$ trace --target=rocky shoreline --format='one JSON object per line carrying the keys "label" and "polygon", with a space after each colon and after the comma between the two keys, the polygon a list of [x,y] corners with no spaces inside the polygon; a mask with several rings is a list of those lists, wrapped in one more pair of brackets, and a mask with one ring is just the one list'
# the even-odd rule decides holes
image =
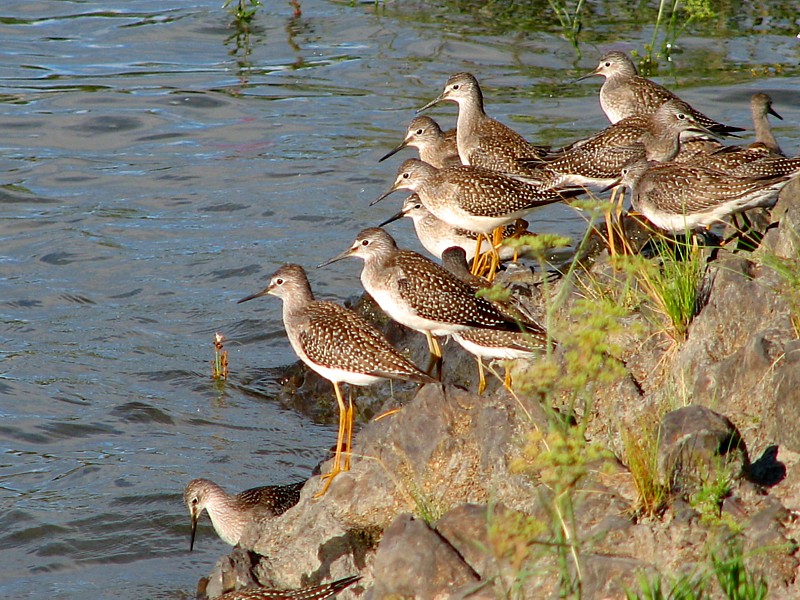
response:
{"label": "rocky shoreline", "polygon": [[[631,299],[630,277],[622,277],[603,252],[588,266],[544,289],[522,282],[529,310],[546,318],[557,339],[569,339],[540,361],[516,365],[514,396],[495,377],[484,394],[478,397],[475,360],[451,342],[445,349],[444,386],[381,386],[359,393],[359,429],[354,442],[352,470],[337,477],[324,497],[313,499],[320,486],[318,476],[309,479],[296,506],[279,517],[252,526],[231,555],[221,558],[204,588],[211,599],[232,588],[258,584],[280,589],[297,588],[356,574],[363,578],[339,598],[543,598],[547,597],[622,598],[659,583],[665,591],[681,583],[704,586],[707,597],[723,597],[720,570],[742,564],[753,586],[768,585],[768,598],[799,598],[797,542],[800,526],[800,401],[799,278],[792,284],[764,259],[767,255],[800,273],[800,182],[796,180],[784,189],[758,247],[752,252],[726,247],[709,254],[702,277],[702,303],[684,338],[668,334],[649,303]],[[336,406],[327,384],[297,365],[289,371],[279,399],[294,408]],[[417,364],[425,364],[425,340],[373,314],[396,347],[408,350]],[[642,492],[642,474],[649,468],[652,490]],[[395,407],[402,409],[376,421],[372,417]],[[367,298],[359,310],[370,313],[376,310]],[[604,306],[587,315],[587,306]],[[649,492],[653,506],[642,504]]]}

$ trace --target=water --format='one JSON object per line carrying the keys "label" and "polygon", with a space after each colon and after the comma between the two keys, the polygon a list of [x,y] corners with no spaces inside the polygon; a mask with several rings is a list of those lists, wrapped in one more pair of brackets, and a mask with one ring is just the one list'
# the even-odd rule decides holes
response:
{"label": "water", "polygon": [[[389,187],[401,157],[378,165],[377,159],[400,140],[414,109],[436,96],[449,73],[470,69],[484,82],[489,112],[538,142],[559,144],[606,126],[595,96],[600,80],[570,87],[563,80],[591,69],[617,23],[598,18],[595,43],[583,46],[583,61],[550,24],[539,35],[493,31],[465,13],[448,20],[443,6],[305,1],[299,17],[288,2],[264,3],[249,39],[237,40],[219,1],[109,0],[102,2],[6,2],[0,8],[0,174],[0,341],[0,596],[18,598],[184,598],[227,548],[204,521],[194,553],[188,554],[188,519],[179,494],[189,478],[206,475],[233,491],[260,484],[289,482],[306,476],[334,440],[335,428],[281,407],[273,399],[279,367],[295,360],[282,332],[279,301],[268,298],[239,306],[234,301],[263,287],[269,274],[285,260],[307,265],[317,295],[342,300],[359,292],[356,261],[318,270],[314,266],[347,247],[357,232],[395,213],[401,194],[369,209],[368,202]],[[756,90],[769,91],[785,120],[776,128],[780,142],[792,154],[799,147],[798,41],[787,33],[794,25],[774,18],[769,29],[729,38],[685,37],[671,83],[693,83],[681,95],[724,123],[749,123],[748,97]],[[585,225],[570,209],[554,205],[532,217],[534,229],[580,237]],[[232,380],[220,387],[209,378],[213,333],[227,336]],[[640,49],[651,38],[651,29],[630,28],[617,46]],[[402,245],[418,247],[408,222],[391,226]],[[456,112],[451,104],[430,113],[451,127]]]}

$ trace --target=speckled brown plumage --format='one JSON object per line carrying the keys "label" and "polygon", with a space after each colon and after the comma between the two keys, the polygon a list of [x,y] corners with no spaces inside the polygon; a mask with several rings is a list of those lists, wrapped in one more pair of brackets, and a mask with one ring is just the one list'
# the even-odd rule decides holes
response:
{"label": "speckled brown plumage", "polygon": [[708,134],[707,130],[700,125],[692,114],[690,105],[677,99],[671,99],[660,106],[653,114],[646,116],[637,115],[627,117],[580,143],[547,157],[533,173],[520,178],[545,188],[559,188],[572,185],[597,188],[603,188],[614,183],[619,178],[622,168],[630,162],[643,159],[665,162],[673,159],[679,151],[681,135],[686,133],[697,134]]}
{"label": "speckled brown plumage", "polygon": [[649,163],[641,161],[623,169],[622,183],[631,189],[633,208],[641,213],[659,228],[676,233],[709,227],[728,216],[758,207],[769,207],[774,203],[780,190],[792,178],[784,176],[777,176],[769,178],[736,177],[714,170],[694,165],[670,163]]}
{"label": "speckled brown plumage", "polygon": [[434,381],[395,350],[381,333],[356,313],[333,302],[315,300],[304,270],[298,265],[289,264],[282,267],[272,275],[269,286],[257,296],[266,293],[280,297],[283,301],[283,319],[288,338],[297,355],[312,369],[331,381],[345,382],[357,385],[367,385],[383,379],[396,379],[427,383]]}
{"label": "speckled brown plumage", "polygon": [[[412,219],[417,236],[424,248],[437,258],[441,258],[444,251],[448,248],[456,246],[463,249],[469,261],[475,254],[478,233],[450,225],[437,217],[426,208],[417,194],[411,194],[404,202],[400,211],[380,224],[380,228],[400,218],[407,217]],[[501,246],[497,251],[502,260],[513,258],[513,249],[507,246]],[[509,225],[502,229],[503,239],[513,236],[517,233],[517,226]],[[482,242],[482,252],[491,250],[488,240]]]}
{"label": "speckled brown plumage", "polygon": [[463,166],[440,169],[416,159],[407,159],[399,168],[392,188],[372,203],[374,203],[398,189],[408,189],[414,191],[431,213],[453,226],[482,233],[488,233],[497,227],[509,224],[522,217],[535,208],[561,201],[579,192],[576,191],[561,192],[552,190],[542,191],[524,182],[481,167]]}
{"label": "speckled brown plumage", "polygon": [[203,511],[206,510],[219,537],[228,544],[234,545],[238,544],[243,531],[250,522],[279,516],[298,502],[304,482],[275,486],[263,486],[249,489],[234,495],[226,493],[222,488],[211,480],[200,478],[189,482],[184,491],[184,501],[189,511],[191,520],[191,532],[190,549],[192,549],[195,537],[197,523]]}
{"label": "speckled brown plumage", "polygon": [[365,289],[388,315],[398,322],[410,328],[435,335],[445,335],[472,326],[511,330],[518,329],[517,324],[503,314],[487,300],[476,297],[471,288],[441,266],[413,251],[398,249],[394,239],[384,230],[377,228],[368,228],[359,233],[351,247],[329,262],[352,256],[362,258],[364,262],[361,279]]}
{"label": "speckled brown plumage", "polygon": [[[602,109],[613,124],[625,118],[636,115],[650,115],[665,102],[678,97],[662,86],[646,78],[639,76],[635,65],[624,52],[612,51],[603,56],[597,68],[580,79],[600,74],[606,78],[600,90],[600,101]],[[701,125],[719,134],[727,134],[744,130],[741,128],[722,124],[692,108],[692,114]]]}
{"label": "speckled brown plumage", "polygon": [[444,132],[435,120],[427,116],[416,116],[409,124],[404,141],[380,159],[380,162],[392,156],[405,147],[413,147],[417,149],[420,159],[438,168],[461,165],[461,161],[458,152],[456,138],[456,130],[452,129]]}
{"label": "speckled brown plumage", "polygon": [[512,129],[487,115],[484,108],[483,94],[476,78],[471,73],[458,73],[451,76],[446,83],[441,95],[421,109],[422,110],[446,100],[456,102],[459,106],[459,110],[456,130],[458,151],[462,164],[476,166],[507,173],[526,172],[525,168],[520,165],[518,159],[545,156],[548,148],[532,145]]}
{"label": "speckled brown plumage", "polygon": [[276,590],[264,588],[247,588],[226,593],[218,598],[218,600],[324,600],[333,596],[360,579],[360,576],[350,576],[325,584],[294,590]]}

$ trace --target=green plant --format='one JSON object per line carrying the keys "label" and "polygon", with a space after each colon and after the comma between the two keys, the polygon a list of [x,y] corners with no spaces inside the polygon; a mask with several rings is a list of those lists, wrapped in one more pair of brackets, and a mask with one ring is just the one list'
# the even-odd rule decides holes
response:
{"label": "green plant", "polygon": [[684,575],[674,578],[668,578],[665,584],[661,574],[657,573],[649,578],[643,574],[638,575],[640,592],[634,592],[626,589],[626,600],[700,600],[706,597],[705,586],[705,580],[701,577]]}
{"label": "green plant", "polygon": [[237,23],[242,24],[249,24],[252,20],[261,4],[260,0],[226,0],[223,5],[223,9],[228,9],[228,12],[233,16]]}
{"label": "green plant", "polygon": [[722,464],[715,465],[707,477],[689,497],[689,503],[700,515],[701,522],[707,525],[726,525],[733,531],[739,532],[741,525],[721,510],[724,499],[730,494],[732,477],[728,469]]}
{"label": "green plant", "polygon": [[494,557],[505,561],[510,567],[514,576],[510,589],[505,590],[505,597],[522,597],[527,583],[536,573],[531,563],[543,546],[548,529],[547,525],[539,519],[520,512],[509,510],[496,510],[494,506],[490,506],[488,512],[487,535],[488,549]]}
{"label": "green plant", "polygon": [[768,585],[764,577],[757,577],[746,569],[742,550],[741,542],[737,541],[722,555],[712,555],[711,560],[713,570],[725,596],[730,600],[763,600],[767,597]]}
{"label": "green plant", "polygon": [[657,312],[665,317],[670,326],[666,331],[677,341],[685,340],[689,326],[697,312],[702,280],[705,272],[705,261],[699,246],[691,242],[676,242],[674,246],[662,240],[656,240],[655,245],[660,264],[640,258],[629,264],[635,268],[643,290],[652,301]]}
{"label": "green plant", "polygon": [[568,6],[566,0],[548,0],[549,5],[557,17],[562,29],[564,35],[574,48],[579,59],[581,55],[579,46],[578,37],[582,29],[582,12],[584,1],[580,0],[576,1],[574,8]]}
{"label": "green plant", "polygon": [[657,467],[660,415],[653,415],[654,419],[648,420],[642,415],[634,427],[622,428],[622,439],[625,452],[625,462],[631,474],[637,493],[638,502],[635,509],[638,514],[645,517],[654,517],[659,515],[666,505],[670,489],[669,482],[660,481]]}
{"label": "green plant", "polygon": [[550,494],[540,494],[541,505],[548,511],[547,534],[544,540],[537,542],[540,546],[553,554],[557,566],[560,594],[567,597],[581,597],[582,569],[580,558],[582,542],[578,537],[575,519],[575,503],[580,483],[592,469],[597,469],[598,465],[611,458],[611,454],[598,444],[586,442],[582,426],[574,426],[555,420],[547,434],[537,430],[529,433],[520,457],[512,464],[512,469],[528,475],[545,486]]}

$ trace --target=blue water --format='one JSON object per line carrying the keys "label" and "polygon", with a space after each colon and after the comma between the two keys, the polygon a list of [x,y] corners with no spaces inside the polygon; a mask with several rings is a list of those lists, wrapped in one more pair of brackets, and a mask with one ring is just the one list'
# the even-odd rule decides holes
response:
{"label": "blue water", "polygon": [[[592,68],[604,47],[641,48],[652,36],[648,29],[628,29],[623,41],[609,41],[610,23],[596,22],[597,40],[582,47],[582,59],[552,25],[539,34],[504,33],[484,28],[467,14],[445,20],[446,10],[405,3],[302,1],[300,16],[288,2],[269,2],[259,9],[249,38],[237,37],[229,16],[215,1],[135,0],[25,2],[5,0],[0,11],[0,395],[0,595],[11,598],[182,598],[191,596],[196,583],[228,549],[204,522],[194,553],[188,554],[188,518],[179,495],[190,478],[208,476],[232,491],[305,477],[335,439],[333,427],[282,407],[274,400],[280,368],[295,359],[282,332],[279,301],[269,298],[238,306],[234,301],[265,286],[268,275],[286,260],[306,265],[318,296],[343,300],[360,293],[355,260],[317,271],[313,266],[345,249],[361,228],[375,225],[396,211],[401,193],[369,209],[369,202],[389,187],[403,154],[380,165],[376,160],[399,142],[415,109],[436,96],[450,73],[470,69],[484,84],[488,111],[536,142],[564,143],[607,125],[595,97],[600,80],[571,85],[567,81]],[[727,39],[687,34],[673,64],[664,64],[664,81],[710,115],[730,124],[749,124],[748,96],[759,89],[770,93],[784,119],[775,130],[785,150],[796,154],[800,145],[799,42],[785,30],[756,29],[754,34]],[[580,215],[561,205],[532,214],[532,228],[580,237],[585,225]],[[225,385],[210,379],[213,333],[226,336],[232,376]],[[402,245],[419,249],[408,222],[389,226]],[[447,104],[430,112],[446,126],[454,124],[455,107]]]}

